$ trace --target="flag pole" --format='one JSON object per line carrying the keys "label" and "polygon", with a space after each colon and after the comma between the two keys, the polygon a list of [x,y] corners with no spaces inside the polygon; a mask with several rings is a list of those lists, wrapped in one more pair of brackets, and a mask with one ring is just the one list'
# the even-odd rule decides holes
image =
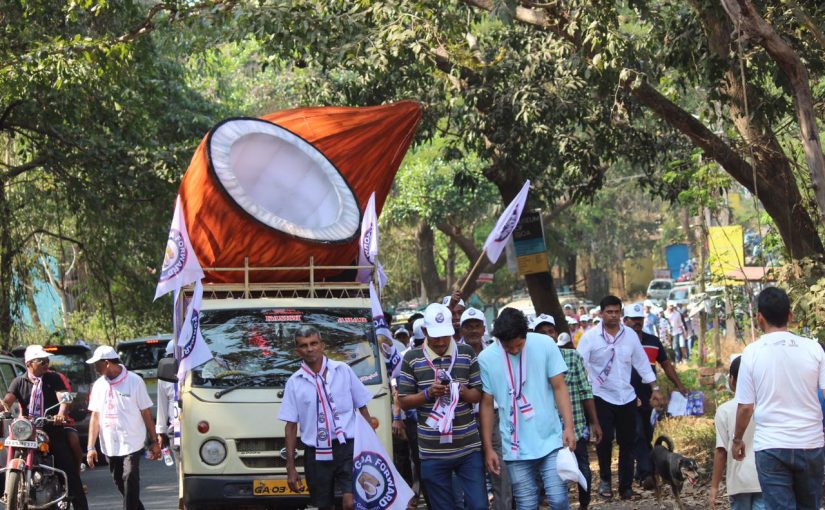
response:
{"label": "flag pole", "polygon": [[462,295],[463,295],[467,285],[471,278],[473,278],[481,263],[485,259],[488,249],[484,248],[476,261],[474,265],[468,274],[465,280],[460,288]]}

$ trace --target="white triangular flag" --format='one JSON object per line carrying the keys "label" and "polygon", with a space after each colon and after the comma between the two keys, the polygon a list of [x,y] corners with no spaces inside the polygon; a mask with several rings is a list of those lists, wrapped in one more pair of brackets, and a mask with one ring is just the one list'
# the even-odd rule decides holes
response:
{"label": "white triangular flag", "polygon": [[414,493],[397,471],[391,458],[386,452],[374,431],[361,414],[356,412],[356,430],[355,435],[352,478],[354,509],[359,510],[406,510],[408,504]]}
{"label": "white triangular flag", "polygon": [[392,334],[387,324],[386,319],[373,283],[370,281],[369,288],[373,322],[377,339],[381,348],[387,370],[388,378],[395,378],[399,375],[401,367],[401,357],[396,348],[392,340]]}
{"label": "white triangular flag", "polygon": [[181,384],[184,380],[187,372],[211,360],[213,356],[201,333],[199,317],[203,293],[202,281],[197,280],[192,298],[176,344],[179,356],[178,379]]}
{"label": "white triangular flag", "polygon": [[487,256],[491,263],[496,263],[518,223],[525,206],[531,182],[527,180],[518,194],[504,211],[486,240],[484,246]]}
{"label": "white triangular flag", "polygon": [[379,233],[378,220],[375,203],[375,193],[373,192],[370,197],[364,212],[361,227],[361,233],[358,245],[358,266],[374,266],[370,268],[359,269],[355,280],[366,284],[371,281],[373,271],[377,269],[379,284],[379,288],[383,288],[387,281],[383,268],[377,260],[379,244]]}
{"label": "white triangular flag", "polygon": [[190,242],[183,214],[180,196],[176,200],[176,204],[170,229],[159,281],[156,289],[155,300],[171,291],[179,289],[188,284],[204,278],[204,274]]}

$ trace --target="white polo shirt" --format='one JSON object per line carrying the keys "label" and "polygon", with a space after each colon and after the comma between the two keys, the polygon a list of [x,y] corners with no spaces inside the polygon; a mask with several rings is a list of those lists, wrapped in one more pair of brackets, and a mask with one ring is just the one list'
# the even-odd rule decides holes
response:
{"label": "white polo shirt", "polygon": [[603,383],[598,383],[597,378],[603,371],[611,358],[611,346],[605,339],[602,325],[587,330],[579,340],[577,350],[582,357],[591,383],[593,394],[609,403],[616,405],[624,405],[637,399],[635,391],[630,383],[632,368],[641,375],[643,383],[648,384],[656,381],[656,376],[645,353],[638,336],[633,330],[620,324],[613,347],[615,351],[615,357],[610,371]]}
{"label": "white polo shirt", "polygon": [[[278,417],[280,421],[299,423],[301,442],[315,448],[317,439],[317,393],[314,379],[299,368],[287,381]],[[348,439],[353,439],[356,429],[356,412],[373,398],[373,394],[361,382],[349,365],[328,359],[326,380],[339,417],[339,423]]]}
{"label": "white polo shirt", "polygon": [[140,412],[153,406],[142,377],[128,371],[126,378],[121,382],[112,387],[105,376],[98,378],[93,385],[89,399],[88,410],[99,413],[101,451],[106,455],[118,457],[129,455],[143,448],[146,440],[147,429]]}
{"label": "white polo shirt", "polygon": [[753,447],[755,451],[777,448],[792,449],[815,449],[823,446],[822,412],[817,392],[825,387],[825,353],[820,345],[815,341],[783,331],[766,334],[743,351],[735,399],[738,404],[754,404],[753,420],[756,424]]}

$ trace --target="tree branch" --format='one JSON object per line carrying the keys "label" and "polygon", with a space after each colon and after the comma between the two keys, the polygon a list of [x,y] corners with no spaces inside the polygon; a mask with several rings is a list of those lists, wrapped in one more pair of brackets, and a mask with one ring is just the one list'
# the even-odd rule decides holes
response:
{"label": "tree branch", "polygon": [[64,241],[72,243],[78,246],[81,250],[85,250],[84,243],[74,238],[66,236],[61,234],[55,233],[45,229],[35,229],[25,236],[18,245],[18,246],[9,251],[9,257],[13,257],[19,254],[28,242],[37,235],[40,234]]}
{"label": "tree branch", "polygon": [[7,167],[9,171],[0,174],[0,182],[8,181],[26,172],[43,166],[46,162],[46,158],[38,158],[22,165],[12,166],[2,165]]}

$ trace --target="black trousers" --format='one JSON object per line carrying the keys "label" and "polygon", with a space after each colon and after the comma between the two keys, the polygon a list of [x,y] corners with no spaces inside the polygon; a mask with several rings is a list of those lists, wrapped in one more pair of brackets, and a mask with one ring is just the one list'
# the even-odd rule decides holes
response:
{"label": "black trousers", "polygon": [[637,436],[635,444],[634,453],[636,464],[635,477],[641,481],[653,474],[652,457],[651,459],[654,428],[650,422],[653,409],[649,407],[644,406],[637,408]]}
{"label": "black trousers", "polygon": [[623,492],[632,489],[634,465],[634,449],[636,438],[637,414],[635,400],[623,405],[614,405],[598,397],[594,397],[596,411],[603,433],[602,439],[596,446],[601,481],[611,482],[612,476],[611,470],[612,450],[612,444],[615,437],[619,447],[619,460],[618,465],[619,491]]}
{"label": "black trousers", "polygon": [[51,426],[44,429],[49,436],[51,444],[51,452],[54,458],[55,467],[66,472],[68,484],[68,496],[72,503],[73,510],[88,510],[88,505],[79,472],[79,465],[77,464],[68,442],[65,429],[60,426]]}
{"label": "black trousers", "polygon": [[140,478],[139,469],[140,461],[144,454],[144,448],[125,456],[107,456],[110,471],[114,482],[118,490],[123,497],[123,510],[145,510],[139,498],[140,486]]}
{"label": "black trousers", "polygon": [[588,440],[583,438],[577,441],[575,454],[579,470],[585,478],[587,483],[587,489],[582,488],[579,484],[575,484],[578,488],[579,500],[580,508],[587,508],[589,505],[591,497],[592,473],[590,467],[587,448],[588,444]]}

